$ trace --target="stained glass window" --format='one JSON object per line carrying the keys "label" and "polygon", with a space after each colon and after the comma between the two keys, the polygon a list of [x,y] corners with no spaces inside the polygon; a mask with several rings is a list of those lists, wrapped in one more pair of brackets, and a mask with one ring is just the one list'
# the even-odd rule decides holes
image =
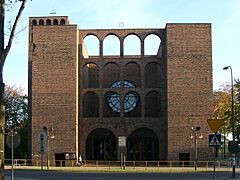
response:
{"label": "stained glass window", "polygon": [[[135,92],[130,92],[126,94],[124,98],[124,112],[126,113],[131,111],[136,107],[139,100],[139,95]],[[112,91],[107,93],[107,101],[110,108],[116,112],[120,112],[120,95],[117,93]],[[127,80],[124,80],[123,87],[126,88],[134,88],[135,86],[133,83]],[[115,81],[111,86],[111,88],[120,88],[121,86],[121,81]]]}

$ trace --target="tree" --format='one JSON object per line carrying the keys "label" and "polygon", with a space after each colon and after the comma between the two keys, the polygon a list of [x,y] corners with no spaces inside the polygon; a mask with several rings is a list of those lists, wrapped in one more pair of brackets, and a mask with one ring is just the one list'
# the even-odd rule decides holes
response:
{"label": "tree", "polygon": [[23,89],[20,87],[10,86],[6,86],[4,95],[5,109],[5,128],[10,129],[19,129],[26,124],[26,123],[28,119],[28,98],[24,93],[24,89]]}
{"label": "tree", "polygon": [[[231,104],[231,86],[228,84],[224,84],[226,85],[222,85],[221,88],[215,91],[214,92],[214,115],[213,113],[214,118],[224,119],[226,123],[225,125],[227,132],[231,132]],[[237,131],[237,129],[240,129],[240,105],[240,98],[239,100],[240,92],[240,81],[238,78],[234,83],[234,91],[233,95],[234,97],[234,101],[235,121],[235,131]],[[235,133],[238,134],[240,133]]]}
{"label": "tree", "polygon": [[214,91],[214,110],[213,117],[217,119],[224,119],[225,123],[223,128],[225,128],[222,130],[228,134],[231,130],[231,125],[230,121],[231,115],[231,88],[229,84],[224,84],[226,85],[222,85],[220,89]]}
{"label": "tree", "polygon": [[[6,0],[8,4],[6,4],[5,0],[0,0],[0,180],[4,179],[4,131],[5,127],[4,112],[4,104],[3,99],[4,91],[3,72],[3,68],[7,57],[11,48],[15,34],[16,34],[16,30],[18,23],[26,4],[27,0]],[[4,30],[5,24],[5,12],[6,8],[8,5],[12,5],[14,3],[20,3],[19,9],[18,10],[12,27],[9,27],[10,31],[10,34],[8,38],[7,44],[5,46],[5,28]]]}
{"label": "tree", "polygon": [[240,143],[240,79],[236,79],[235,82],[235,86],[234,84],[235,90],[235,120],[237,125],[236,134],[238,140]]}
{"label": "tree", "polygon": [[226,153],[227,147],[226,149],[227,140],[226,138],[231,131],[231,109],[231,88],[227,83],[226,85],[222,85],[221,89],[214,91],[214,110],[213,117],[217,119],[224,119],[224,123],[221,129],[220,129],[222,134],[223,140],[223,147],[219,149],[223,156],[223,158],[226,158]]}
{"label": "tree", "polygon": [[[224,124],[221,129],[222,133],[224,136],[224,140],[225,142],[225,137],[231,133],[232,131],[231,120],[232,116],[232,112],[231,105],[232,107],[231,96],[231,85],[227,84],[221,86],[218,90],[214,91],[214,110],[213,117],[216,118],[220,119],[224,119]],[[234,98],[234,104],[235,118],[234,116],[235,122],[235,136],[237,141],[240,142],[240,80],[236,79],[234,83],[234,94],[233,92]],[[225,151],[224,154],[225,156]]]}
{"label": "tree", "polygon": [[[24,90],[20,87],[10,86],[6,86],[4,95],[5,109],[5,132],[10,131],[8,130],[13,131],[18,133],[21,139],[21,143],[19,147],[14,150],[15,157],[20,158],[26,158],[28,150],[27,145],[27,140],[28,116],[28,97],[24,94]],[[6,142],[5,145],[5,157],[9,158],[10,159],[11,157],[11,153],[10,148],[6,147]]]}

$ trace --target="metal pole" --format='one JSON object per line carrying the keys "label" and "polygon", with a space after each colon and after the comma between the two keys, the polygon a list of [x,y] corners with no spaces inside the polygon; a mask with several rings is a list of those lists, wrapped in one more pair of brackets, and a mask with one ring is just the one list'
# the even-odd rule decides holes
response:
{"label": "metal pole", "polygon": [[45,179],[43,177],[43,157],[44,149],[42,149],[44,145],[43,146],[44,140],[43,134],[41,134],[40,143],[41,143],[40,148],[41,155],[40,153],[41,157],[41,180]]}
{"label": "metal pole", "polygon": [[14,135],[14,130],[12,129],[11,135],[12,133],[11,140],[11,153],[12,159],[11,174],[11,179],[14,180],[14,141],[13,143],[14,139],[13,137]]}
{"label": "metal pole", "polygon": [[226,127],[225,123],[226,123],[224,119],[224,138],[223,151],[223,158],[226,159]]}
{"label": "metal pole", "polygon": [[[238,98],[239,106],[239,122],[238,120],[239,127],[240,125],[240,91],[239,89],[237,100]],[[240,132],[239,131],[239,133],[240,133]],[[240,135],[239,134],[239,136],[240,136]],[[240,140],[240,137],[239,138]]]}
{"label": "metal pole", "polygon": [[43,180],[43,152],[41,152],[41,180]]}
{"label": "metal pole", "polygon": [[[232,101],[231,108],[232,114],[231,112],[232,119],[231,123],[232,129],[232,139],[234,146],[235,149],[235,126],[234,111],[234,99],[233,84],[233,75],[231,66],[226,66],[228,67],[224,67],[223,70],[225,70],[229,68],[230,68],[231,72],[231,97]],[[233,164],[232,162],[233,166],[232,173],[232,178],[235,178],[235,170],[236,162],[235,157],[236,159],[235,155],[236,157],[235,153],[232,154],[233,158]]]}
{"label": "metal pole", "polygon": [[121,151],[120,155],[120,159],[121,169],[123,169],[123,155]]}
{"label": "metal pole", "polygon": [[49,134],[47,129],[47,170],[49,170]]}
{"label": "metal pole", "polygon": [[197,169],[197,130],[195,127],[195,172]]}
{"label": "metal pole", "polygon": [[[229,66],[231,71],[231,86],[232,90],[231,88],[232,92],[231,90],[232,102],[232,133],[233,143],[235,147],[235,122],[234,115],[235,117],[234,110],[234,101],[233,86],[233,75],[231,66]],[[235,174],[236,158],[236,154],[233,154],[233,173],[232,177],[235,178]]]}
{"label": "metal pole", "polygon": [[126,158],[124,154],[123,159],[123,168],[125,171],[125,164]]}
{"label": "metal pole", "polygon": [[218,147],[215,147],[214,160],[214,169],[213,176],[213,180],[216,180],[216,159],[218,156]]}

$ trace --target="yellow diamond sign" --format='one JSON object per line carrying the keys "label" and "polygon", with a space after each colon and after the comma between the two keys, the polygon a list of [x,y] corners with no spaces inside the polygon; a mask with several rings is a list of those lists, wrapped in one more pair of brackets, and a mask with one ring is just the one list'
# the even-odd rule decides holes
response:
{"label": "yellow diamond sign", "polygon": [[207,121],[211,129],[214,133],[218,133],[217,132],[222,125],[223,125],[224,121],[223,119],[208,119]]}

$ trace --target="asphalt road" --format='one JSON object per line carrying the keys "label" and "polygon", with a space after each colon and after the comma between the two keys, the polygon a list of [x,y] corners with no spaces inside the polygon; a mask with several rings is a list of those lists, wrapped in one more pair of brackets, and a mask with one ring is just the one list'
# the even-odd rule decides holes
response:
{"label": "asphalt road", "polygon": [[[109,173],[97,173],[75,172],[53,171],[45,171],[41,175],[41,171],[29,170],[15,170],[14,173],[14,180],[42,180],[40,179],[49,180],[209,180],[207,179],[212,180],[213,178],[213,173],[209,172],[185,173]],[[216,180],[233,179],[229,176],[231,176],[231,172],[217,172],[216,175]],[[11,170],[6,170],[5,173],[5,180],[11,180]],[[240,180],[240,173],[236,173],[236,180]]]}

